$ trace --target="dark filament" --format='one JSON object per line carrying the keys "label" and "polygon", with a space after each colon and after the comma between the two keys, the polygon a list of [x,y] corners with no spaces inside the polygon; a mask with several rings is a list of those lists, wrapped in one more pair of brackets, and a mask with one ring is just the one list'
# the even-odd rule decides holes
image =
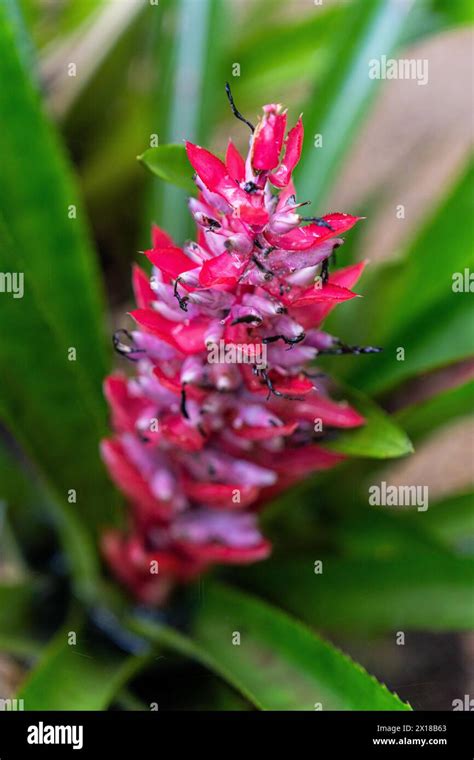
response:
{"label": "dark filament", "polygon": [[281,338],[286,344],[290,345],[294,345],[302,341],[305,337],[305,333],[303,332],[294,338],[289,338],[281,334],[276,335],[267,337],[262,339],[262,342],[266,344],[270,343],[275,342]]}
{"label": "dark filament", "polygon": [[230,86],[228,82],[226,82],[225,87],[226,93],[233,113],[235,117],[245,123],[249,128],[253,133],[255,128],[251,122],[244,118],[242,114],[238,110],[235,105]]}
{"label": "dark filament", "polygon": [[245,183],[243,187],[244,191],[250,194],[256,193],[258,189],[256,184],[251,181],[249,181]]}
{"label": "dark filament", "polygon": [[181,389],[181,405],[180,403],[181,414],[187,419],[189,419],[189,415],[187,411],[186,404],[186,393],[185,386],[184,383]]}
{"label": "dark filament", "polygon": [[348,354],[356,355],[365,354],[379,353],[384,350],[382,347],[362,346],[350,346],[340,341],[337,341],[333,348],[325,349],[319,351],[319,354],[337,355]]}
{"label": "dark filament", "polygon": [[328,229],[333,232],[335,232],[334,228],[325,220],[319,217],[301,217],[302,221],[306,221],[315,223],[319,226],[324,227]]}
{"label": "dark filament", "polygon": [[266,370],[257,370],[255,367],[256,374],[260,374],[268,388],[267,402],[269,400],[272,394],[278,397],[284,398],[288,400],[300,400],[300,398],[283,393],[275,389],[271,380]]}
{"label": "dark filament", "polygon": [[187,303],[189,299],[188,295],[187,297],[181,297],[178,292],[178,285],[180,281],[180,280],[179,276],[175,281],[174,286],[174,295],[178,301],[180,307],[183,311],[187,311]]}
{"label": "dark filament", "polygon": [[247,324],[255,323],[260,324],[263,320],[255,315],[249,314],[241,317],[237,318],[231,322],[232,327],[233,326],[242,323]]}
{"label": "dark filament", "polygon": [[[134,347],[134,343],[132,335],[126,329],[119,329],[113,334],[112,339],[114,350],[118,353],[131,361],[135,362],[139,360],[140,356],[135,358],[130,354],[141,353],[145,353],[145,349],[141,349]],[[131,342],[131,347],[122,342],[121,336],[124,336]]]}
{"label": "dark filament", "polygon": [[270,270],[265,267],[257,258],[256,256],[252,256],[251,259],[252,261],[261,272],[265,273],[267,279],[269,279],[274,276],[274,273]]}
{"label": "dark filament", "polygon": [[205,217],[203,220],[210,230],[213,231],[221,228],[222,225],[215,219],[210,217]]}

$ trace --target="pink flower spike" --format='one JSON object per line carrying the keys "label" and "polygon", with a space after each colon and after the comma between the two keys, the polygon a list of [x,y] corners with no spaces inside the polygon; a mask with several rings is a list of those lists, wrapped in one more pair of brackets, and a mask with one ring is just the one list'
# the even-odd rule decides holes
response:
{"label": "pink flower spike", "polygon": [[[267,105],[256,128],[237,111],[228,87],[229,99],[235,115],[253,131],[246,160],[229,141],[225,163],[201,146],[185,143],[199,193],[188,205],[197,228],[197,242],[187,241],[181,248],[160,227],[152,227],[152,248],[144,253],[154,266],[152,281],[142,269],[134,265],[132,279],[137,307],[129,313],[136,323],[134,331],[116,330],[113,343],[123,359],[131,360],[132,374],[108,376],[103,388],[111,411],[114,436],[102,442],[101,454],[112,479],[131,505],[127,532],[105,531],[101,548],[112,573],[142,604],[163,605],[176,585],[191,582],[215,564],[243,564],[264,560],[272,548],[259,531],[259,513],[270,499],[309,474],[334,467],[345,458],[323,448],[327,431],[359,427],[366,422],[360,413],[345,402],[333,400],[313,363],[320,353],[375,353],[378,349],[347,345],[319,327],[332,308],[357,296],[352,290],[365,265],[365,261],[334,272],[335,251],[360,217],[339,213],[303,218],[291,176],[301,156],[303,136],[302,118],[289,132],[282,150],[287,117],[279,105]],[[323,421],[323,437],[314,428],[316,418]],[[159,563],[159,574],[149,573],[152,561]]]}

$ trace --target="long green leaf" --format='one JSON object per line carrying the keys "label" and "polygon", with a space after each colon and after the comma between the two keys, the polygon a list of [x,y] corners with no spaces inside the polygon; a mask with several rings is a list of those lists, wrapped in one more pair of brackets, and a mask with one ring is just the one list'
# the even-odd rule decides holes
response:
{"label": "long green leaf", "polygon": [[[413,3],[394,0],[357,0],[344,10],[345,18],[342,30],[333,46],[333,55],[328,65],[323,85],[313,92],[304,110],[306,139],[301,162],[295,179],[300,198],[316,200],[320,204],[327,195],[342,160],[354,140],[357,129],[380,82],[369,77],[369,61],[384,55],[389,56],[402,36],[407,24]],[[322,148],[313,146],[316,133],[322,135]]]}
{"label": "long green leaf", "polygon": [[75,545],[73,565],[82,568],[81,575],[92,577],[84,565],[92,566],[93,545],[79,547],[80,536],[90,545],[83,522],[92,534],[100,525],[113,519],[116,497],[97,456],[98,441],[105,428],[105,406],[101,389],[106,362],[103,340],[103,315],[98,271],[88,238],[85,221],[68,164],[55,134],[42,111],[38,93],[16,47],[8,13],[0,8],[0,78],[10,84],[0,92],[0,150],[4,156],[0,203],[0,266],[3,273],[23,279],[24,293],[4,292],[0,305],[0,363],[3,382],[0,415],[31,461],[31,465],[51,494],[56,505],[63,504],[55,512],[60,518],[60,531],[69,536],[68,545]]}
{"label": "long green leaf", "polygon": [[[15,245],[16,271],[24,272],[31,292],[36,293],[65,352],[70,346],[76,349],[78,357],[76,371],[83,384],[83,392],[91,401],[92,413],[103,418],[100,402],[100,383],[105,372],[106,362],[104,347],[102,301],[97,265],[90,247],[84,215],[66,158],[53,131],[42,110],[38,93],[22,63],[20,54],[15,45],[15,37],[9,14],[3,6],[0,10],[0,79],[9,85],[1,88],[0,97],[0,151],[3,157],[0,193],[0,211],[8,223],[8,228]],[[4,261],[0,259],[2,271],[6,271]]]}
{"label": "long green leaf", "polygon": [[366,308],[363,313],[367,332],[363,339],[384,346],[384,352],[373,362],[364,366],[358,365],[350,375],[352,382],[372,392],[383,390],[415,374],[474,355],[474,331],[470,314],[471,298],[469,287],[460,293],[453,289],[453,275],[458,274],[462,276],[473,267],[472,230],[467,220],[471,218],[474,210],[474,170],[472,164],[467,167],[441,204],[435,210],[400,262],[374,272],[365,291]]}
{"label": "long green leaf", "polygon": [[[32,475],[48,493],[59,529],[72,551],[70,558],[83,579],[93,577],[94,551],[91,540],[101,525],[115,517],[116,500],[98,455],[98,435],[74,368],[75,362],[68,361],[66,350],[58,342],[57,336],[45,320],[34,293],[29,293],[26,279],[25,290],[26,309],[22,299],[13,298],[11,294],[4,294],[0,300],[0,367],[3,385],[0,400],[0,416],[16,439],[29,460]],[[14,266],[14,251],[0,219],[0,243],[1,257],[10,272]]]}
{"label": "long green leaf", "polygon": [[[17,697],[23,699],[25,710],[83,710],[94,711],[106,709],[122,687],[147,663],[148,655],[130,656],[104,646],[88,643],[80,618],[71,622],[57,634],[39,662],[20,689]],[[76,634],[76,644],[68,643],[70,633]]]}
{"label": "long green leaf", "polygon": [[[203,598],[188,636],[145,619],[134,619],[133,629],[152,640],[161,643],[197,660],[227,680],[258,708],[266,710],[405,710],[410,708],[345,655],[298,622],[260,600],[224,586],[213,584],[204,586]],[[238,634],[240,634],[240,644],[236,644]]]}
{"label": "long green leaf", "polygon": [[[248,576],[253,588],[279,602],[287,610],[320,629],[326,630],[359,632],[415,629],[437,631],[469,630],[474,624],[473,590],[474,586],[474,559],[452,556],[442,552],[407,553],[385,560],[368,558],[342,560],[307,556],[292,560],[269,561],[242,573],[240,577]],[[322,560],[322,572],[315,572],[315,560]]]}

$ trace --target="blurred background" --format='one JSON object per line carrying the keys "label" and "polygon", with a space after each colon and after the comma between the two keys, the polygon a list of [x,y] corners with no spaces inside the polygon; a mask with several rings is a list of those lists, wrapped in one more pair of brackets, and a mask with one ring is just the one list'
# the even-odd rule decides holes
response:
{"label": "blurred background", "polygon": [[[12,225],[12,237],[31,257],[37,300],[52,305],[52,317],[74,307],[79,322],[82,299],[91,298],[92,310],[107,315],[100,349],[82,335],[70,333],[71,345],[81,346],[95,372],[90,384],[97,388],[111,358],[95,361],[113,330],[127,324],[124,315],[131,303],[130,267],[149,244],[149,224],[155,220],[182,242],[192,235],[183,189],[164,184],[145,170],[136,158],[152,145],[191,139],[222,155],[230,135],[244,151],[249,133],[230,113],[223,85],[229,80],[238,109],[254,123],[264,103],[280,102],[288,107],[290,125],[304,112],[305,149],[295,179],[299,200],[311,199],[313,215],[339,210],[368,217],[348,238],[337,262],[342,266],[367,257],[371,263],[358,291],[366,297],[337,310],[329,329],[350,343],[382,344],[387,350],[380,362],[351,357],[326,360],[326,368],[372,395],[397,417],[417,445],[414,455],[391,463],[349,465],[346,478],[330,474],[306,493],[304,505],[284,525],[296,548],[303,547],[308,518],[329,549],[336,534],[344,557],[396,559],[396,539],[377,535],[377,519],[350,525],[367,482],[429,485],[431,502],[445,502],[429,530],[463,557],[474,552],[472,505],[474,439],[472,377],[473,315],[467,292],[452,301],[451,274],[472,265],[473,218],[472,205],[473,69],[472,4],[470,0],[163,0],[21,0],[19,4],[4,0],[2,23],[14,30],[15,44],[32,92],[36,90],[63,143],[57,164],[68,168],[62,196],[84,207],[80,247],[87,248],[78,270],[82,279],[69,271],[60,296],[47,289],[72,253],[66,232],[37,234],[54,215],[48,145],[38,152],[37,140],[43,136],[43,122],[28,121],[28,98],[4,97],[1,108],[16,121],[15,135],[0,138],[6,169],[3,212]],[[452,709],[452,700],[474,692],[473,636],[451,624],[417,625],[407,635],[407,646],[395,646],[393,632],[329,629],[327,635],[417,709]],[[44,463],[42,448],[61,428],[26,406],[11,369],[15,359],[40,376],[48,367],[46,343],[23,358],[10,347],[0,360],[6,382],[2,460],[2,496],[23,543],[38,568],[50,549],[48,527],[34,523],[46,489],[32,491],[30,474],[39,459],[41,472],[53,472],[71,441],[83,441],[80,421],[57,439],[57,451]],[[428,61],[428,81],[422,85],[414,79],[371,80],[368,74],[369,60],[383,56]],[[0,693],[10,694],[24,670],[8,653],[0,661]],[[40,174],[35,209],[14,209],[14,202],[31,196],[13,177]],[[14,315],[4,314],[4,334],[31,335],[33,320],[19,326]],[[408,583],[427,567],[415,543],[412,548]],[[189,681],[211,690],[214,678],[195,665]],[[343,513],[344,536],[331,532],[331,508]],[[435,586],[430,591],[442,621],[446,591]],[[58,489],[72,482],[81,454],[80,448]],[[392,348],[405,346],[408,360],[394,367]],[[41,268],[45,247],[55,246],[58,255]],[[283,524],[270,513],[268,530],[278,536]],[[95,278],[92,296],[76,288],[88,283],[87,277]],[[186,708],[188,697],[177,690],[174,706]],[[105,429],[105,410],[97,405],[98,428]],[[455,498],[455,525],[450,524],[448,502]],[[362,578],[357,594],[373,593]],[[99,501],[110,505],[114,499],[106,489]],[[4,575],[16,562],[4,557]],[[84,402],[76,417],[90,414]],[[174,687],[163,682],[169,700]],[[24,391],[31,401],[35,390],[29,386]],[[409,515],[416,533],[418,515]],[[344,580],[332,593],[344,592]]]}

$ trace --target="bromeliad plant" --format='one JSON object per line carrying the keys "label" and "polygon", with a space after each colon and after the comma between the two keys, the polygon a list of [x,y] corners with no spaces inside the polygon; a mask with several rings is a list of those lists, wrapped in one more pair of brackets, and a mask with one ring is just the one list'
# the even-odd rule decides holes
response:
{"label": "bromeliad plant", "polygon": [[[268,558],[271,544],[260,534],[257,515],[269,500],[308,474],[336,466],[343,457],[324,448],[324,432],[331,429],[363,426],[364,417],[347,403],[330,400],[323,377],[312,366],[318,354],[337,352],[371,353],[379,349],[347,346],[321,329],[322,321],[336,305],[356,296],[351,289],[364,268],[364,262],[329,273],[329,261],[359,217],[338,213],[309,218],[300,214],[305,202],[297,203],[292,177],[303,147],[303,125],[301,117],[285,137],[287,115],[280,105],[266,105],[256,129],[237,112],[227,84],[228,95],[235,114],[252,129],[248,154],[245,160],[230,141],[224,162],[202,147],[187,142],[186,150],[200,194],[188,203],[197,227],[197,240],[179,248],[165,232],[155,226],[152,233],[153,247],[145,253],[154,266],[151,279],[137,266],[132,281],[138,308],[130,313],[140,329],[115,335],[116,349],[137,365],[133,378],[113,374],[106,381],[105,392],[111,408],[116,435],[102,443],[102,454],[112,477],[131,502],[131,533],[108,532],[102,541],[105,554],[116,576],[144,603],[163,603],[174,584],[194,579],[213,563],[242,564]],[[226,363],[229,348],[240,349],[241,363]]]}
{"label": "bromeliad plant", "polygon": [[[355,633],[370,647],[381,634],[390,660],[407,664],[394,632],[406,631],[411,664],[416,658],[416,630],[455,634],[473,627],[474,562],[466,539],[472,512],[469,493],[451,496],[418,515],[367,507],[367,485],[382,479],[377,467],[413,451],[406,433],[418,444],[472,407],[470,298],[451,289],[451,275],[471,266],[472,170],[464,169],[394,263],[374,262],[360,283],[365,301],[351,297],[364,254],[360,223],[346,238],[344,270],[333,270],[335,246],[358,218],[335,214],[315,219],[293,199],[292,170],[302,201],[311,199],[320,214],[379,83],[367,77],[367,58],[390,54],[445,24],[438,3],[429,1],[413,26],[407,3],[366,0],[324,4],[291,18],[279,0],[256,0],[254,13],[233,15],[234,3],[215,0],[130,4],[126,36],[119,39],[107,4],[87,4],[71,15],[69,3],[36,32],[46,88],[62,126],[66,150],[44,110],[32,53],[15,0],[0,6],[0,81],[0,152],[3,158],[0,191],[0,272],[24,272],[24,299],[0,293],[0,651],[19,662],[26,676],[18,691],[26,709],[136,709],[160,701],[160,708],[342,710],[408,709],[406,705],[318,633],[323,632],[351,650]],[[112,375],[106,383],[116,433],[103,444],[104,458],[131,507],[123,510],[97,450],[110,429],[102,384],[112,362],[99,261],[107,271],[113,302],[125,300],[123,266],[141,233],[140,195],[148,176],[133,159],[151,133],[177,141],[181,122],[189,125],[193,143],[207,144],[228,114],[219,90],[234,61],[240,61],[239,102],[248,113],[264,101],[273,82],[304,112],[307,133],[324,135],[323,150],[306,140],[300,163],[301,121],[284,137],[285,113],[268,106],[254,131],[246,163],[231,144],[224,164],[196,145],[164,145],[146,150],[141,159],[155,174],[157,197],[165,179],[177,186],[154,200],[153,215],[180,242],[187,233],[186,203],[175,194],[197,192],[190,178],[194,166],[198,193],[189,203],[198,228],[197,242],[180,246],[154,228],[151,277],[135,268],[136,329],[116,334],[116,348],[130,360],[134,375]],[[102,256],[91,246],[86,215],[66,153],[73,145],[86,203]],[[358,360],[327,356],[369,350],[343,343],[327,334],[384,346],[384,353]],[[370,668],[395,688],[400,680],[373,646]],[[356,211],[384,214],[360,193]],[[100,56],[89,57],[97,23],[103,43]],[[187,100],[180,87],[192,71],[195,97]],[[64,77],[65,64],[78,54],[77,78]],[[100,544],[121,585],[110,578],[100,560]],[[426,707],[408,687],[400,687],[402,697]],[[88,66],[81,66],[77,39],[83,39]],[[395,360],[399,346],[405,349],[405,361]],[[157,82],[146,81],[146,72],[157,72]],[[336,386],[321,371],[337,374]],[[227,363],[229,349],[240,359]]]}

